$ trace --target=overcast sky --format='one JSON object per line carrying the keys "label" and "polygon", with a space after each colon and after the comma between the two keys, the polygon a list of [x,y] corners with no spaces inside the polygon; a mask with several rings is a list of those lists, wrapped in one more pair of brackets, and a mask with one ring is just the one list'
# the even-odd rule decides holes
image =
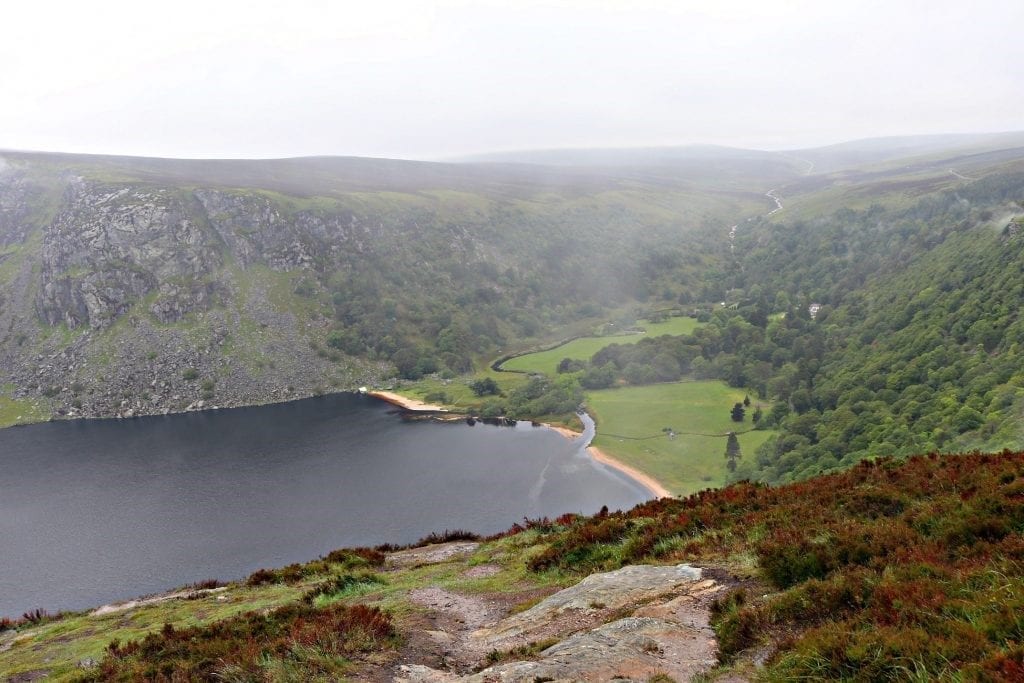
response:
{"label": "overcast sky", "polygon": [[1024,0],[727,2],[710,1],[423,2],[295,0],[288,2],[181,0],[162,4],[139,2],[6,2],[0,44],[0,148],[186,157],[271,157],[329,154],[431,159],[486,151],[563,147],[672,145],[706,143],[773,149],[818,145],[878,135],[1024,130]]}

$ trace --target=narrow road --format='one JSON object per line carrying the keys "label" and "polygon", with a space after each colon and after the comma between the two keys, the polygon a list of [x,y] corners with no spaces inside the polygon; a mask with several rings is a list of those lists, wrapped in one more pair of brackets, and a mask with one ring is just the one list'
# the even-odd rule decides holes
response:
{"label": "narrow road", "polygon": [[955,170],[951,168],[952,169],[947,169],[949,173],[958,178],[967,181],[971,181],[978,180],[978,178],[971,177],[965,176],[959,173]]}

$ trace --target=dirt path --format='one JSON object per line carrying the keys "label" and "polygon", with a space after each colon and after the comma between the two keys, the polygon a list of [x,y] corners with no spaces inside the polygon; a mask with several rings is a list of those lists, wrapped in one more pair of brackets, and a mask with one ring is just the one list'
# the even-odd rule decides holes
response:
{"label": "dirt path", "polygon": [[469,638],[471,633],[488,624],[497,621],[506,611],[504,606],[477,596],[458,593],[438,587],[428,587],[411,591],[408,597],[412,603],[427,608],[431,611],[434,628],[427,631],[426,635],[438,645],[448,669],[463,672],[469,671],[487,656],[489,651]]}
{"label": "dirt path", "polygon": [[218,587],[216,588],[188,590],[164,594],[142,599],[132,600],[126,602],[104,605],[90,612],[88,616],[95,617],[130,610],[140,607],[178,599],[193,599],[197,597],[227,591],[228,587]]}

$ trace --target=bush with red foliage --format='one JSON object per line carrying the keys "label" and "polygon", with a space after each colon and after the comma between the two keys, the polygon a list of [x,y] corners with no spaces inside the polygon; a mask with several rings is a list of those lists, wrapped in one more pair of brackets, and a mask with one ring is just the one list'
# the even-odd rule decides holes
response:
{"label": "bush with red foliage", "polygon": [[279,608],[266,614],[250,613],[204,626],[178,629],[167,623],[160,632],[125,644],[115,641],[110,644],[106,656],[97,668],[83,675],[82,681],[216,680],[229,670],[234,678],[263,681],[267,662],[286,658],[296,666],[307,666],[309,675],[331,673],[317,670],[323,660],[308,657],[308,653],[351,656],[385,646],[392,641],[395,634],[389,615],[375,607],[332,605],[319,609],[300,603]]}
{"label": "bush with red foliage", "polygon": [[926,455],[900,462],[889,459],[863,462],[848,471],[775,488],[746,483],[700,492],[682,500],[664,499],[643,504],[626,513],[576,520],[546,537],[547,547],[530,562],[531,569],[585,572],[655,559],[670,546],[669,559],[696,561],[754,554],[763,577],[781,591],[756,600],[739,593],[719,600],[713,618],[723,661],[761,641],[772,640],[779,647],[768,674],[777,679],[840,678],[867,680],[961,676],[969,680],[1021,680],[1024,631],[1024,453],[1006,451],[1000,454]]}

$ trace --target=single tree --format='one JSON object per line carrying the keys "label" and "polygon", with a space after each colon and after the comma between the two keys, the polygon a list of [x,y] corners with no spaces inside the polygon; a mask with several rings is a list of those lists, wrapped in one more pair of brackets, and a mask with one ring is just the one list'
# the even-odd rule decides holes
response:
{"label": "single tree", "polygon": [[727,468],[730,472],[734,472],[737,467],[737,462],[742,456],[739,441],[734,431],[728,433],[725,455],[727,463]]}
{"label": "single tree", "polygon": [[494,395],[498,394],[500,390],[497,384],[493,378],[488,377],[471,382],[469,386],[476,396]]}
{"label": "single tree", "polygon": [[751,404],[751,400],[749,396],[750,395],[745,395],[743,402],[744,407],[749,407]]}
{"label": "single tree", "polygon": [[742,403],[738,402],[734,404],[734,405],[731,411],[731,419],[736,422],[743,422],[745,415],[745,409]]}
{"label": "single tree", "polygon": [[763,417],[763,412],[759,404],[755,409],[752,415],[752,420],[755,425],[758,425]]}

